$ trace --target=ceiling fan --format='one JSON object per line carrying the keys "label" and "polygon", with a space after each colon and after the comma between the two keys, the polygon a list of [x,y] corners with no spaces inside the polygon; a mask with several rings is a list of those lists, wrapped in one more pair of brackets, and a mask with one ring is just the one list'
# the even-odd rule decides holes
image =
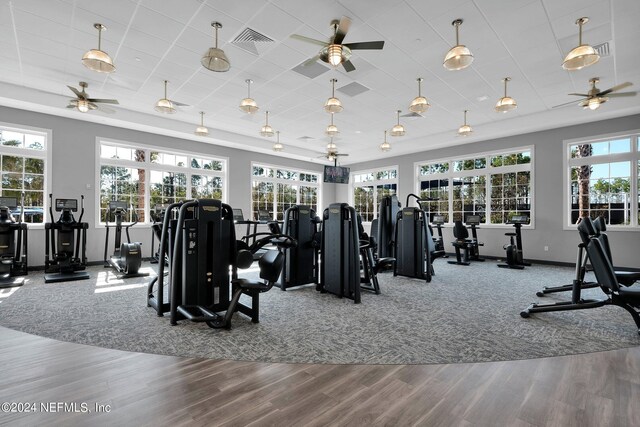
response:
{"label": "ceiling fan", "polygon": [[322,48],[317,55],[304,62],[305,66],[312,64],[319,59],[336,67],[341,64],[347,72],[355,71],[355,67],[350,60],[352,54],[352,50],[360,50],[371,49],[378,50],[383,49],[384,41],[376,41],[349,43],[342,44],[351,24],[351,19],[345,16],[338,20],[333,20],[331,23],[334,33],[327,42],[296,34],[291,35],[290,37],[298,40],[322,46]]}
{"label": "ceiling fan", "polygon": [[[590,78],[591,89],[586,94],[578,93],[573,93],[567,94],[573,96],[579,96],[584,98],[578,101],[578,105],[586,109],[596,110],[602,104],[608,101],[609,98],[620,97],[635,96],[637,92],[612,93],[633,85],[631,82],[626,82],[612,87],[606,90],[602,91],[595,86],[599,81],[598,77]],[[577,101],[573,101],[566,103],[557,105],[551,108],[559,107],[575,103]]]}
{"label": "ceiling fan", "polygon": [[82,90],[80,91],[74,87],[70,86],[66,86],[76,95],[76,99],[71,99],[67,108],[75,108],[79,111],[84,113],[92,110],[99,109],[107,113],[115,113],[115,110],[109,108],[104,106],[99,106],[96,104],[120,104],[116,99],[105,99],[89,98],[89,94],[85,90],[89,85],[85,82],[80,81],[79,84]]}
{"label": "ceiling fan", "polygon": [[339,157],[345,157],[350,155],[348,154],[338,153],[338,151],[336,150],[328,150],[327,152],[317,157],[321,158],[323,157],[330,161],[334,161],[334,166],[337,166],[337,161]]}

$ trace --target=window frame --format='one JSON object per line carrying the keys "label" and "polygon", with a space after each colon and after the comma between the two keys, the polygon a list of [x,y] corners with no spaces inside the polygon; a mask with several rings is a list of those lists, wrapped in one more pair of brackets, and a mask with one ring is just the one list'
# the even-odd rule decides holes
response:
{"label": "window frame", "polygon": [[53,132],[51,129],[35,127],[33,126],[4,122],[0,122],[0,128],[8,131],[22,133],[41,134],[44,138],[44,150],[38,150],[0,145],[0,154],[5,154],[17,156],[38,158],[43,159],[45,163],[45,167],[43,187],[43,223],[26,223],[29,229],[44,229],[46,222],[54,220],[49,217],[49,194],[52,193],[51,185],[52,179],[52,172]]}
{"label": "window frame", "polygon": [[[277,184],[286,184],[295,185],[299,188],[296,193],[296,204],[299,204],[300,196],[299,186],[315,186],[318,190],[317,210],[322,210],[322,199],[323,193],[322,189],[323,179],[323,172],[305,169],[301,169],[296,166],[286,166],[270,164],[258,161],[253,161],[250,163],[249,174],[249,215],[247,219],[253,219],[253,182],[258,178],[265,182],[269,182],[274,184],[273,190],[274,200],[273,216],[272,220],[277,221]],[[299,178],[299,174],[308,174],[317,175],[318,178],[316,183],[304,181],[289,179],[277,178],[275,171],[282,169],[297,173]],[[257,166],[274,170],[274,177],[253,176],[253,169]],[[321,212],[316,211],[317,215],[321,216]]]}
{"label": "window frame", "polygon": [[[522,226],[527,229],[535,229],[535,145],[529,145],[465,154],[435,159],[428,159],[414,162],[414,192],[419,195],[421,178],[432,177],[431,179],[440,179],[445,178],[449,180],[448,191],[449,197],[448,204],[449,222],[445,223],[445,227],[453,227],[453,179],[468,176],[485,176],[486,181],[485,188],[485,198],[486,208],[485,212],[486,222],[481,224],[480,227],[503,229],[511,228],[512,224],[496,224],[490,222],[491,208],[491,175],[497,173],[501,174],[528,171],[530,175],[529,183],[530,189],[530,223]],[[523,152],[530,152],[531,159],[530,163],[495,167],[490,166],[491,157],[496,155],[515,154]],[[453,162],[466,160],[472,158],[476,159],[482,157],[486,159],[485,168],[459,171],[453,171]],[[449,170],[445,173],[426,175],[420,175],[421,166],[433,163],[449,163]]]}
{"label": "window frame", "polygon": [[[607,224],[607,231],[640,231],[638,220],[640,205],[638,201],[638,183],[639,179],[638,172],[638,165],[640,161],[640,129],[604,134],[583,138],[563,139],[563,230],[575,230],[576,225],[571,223],[571,195],[569,189],[571,178],[571,167],[588,164],[612,163],[624,161],[630,161],[630,225],[613,225]],[[626,153],[616,153],[605,155],[592,156],[588,158],[571,158],[571,146],[579,144],[591,144],[601,142],[606,142],[623,138],[630,138],[630,151]]]}
{"label": "window frame", "polygon": [[[377,199],[377,193],[376,189],[378,185],[392,184],[396,184],[396,195],[399,195],[400,185],[400,169],[398,165],[389,165],[391,166],[380,167],[369,169],[354,171],[350,172],[349,183],[349,205],[355,207],[354,193],[356,187],[369,186],[373,186],[373,195],[374,199],[373,208],[373,217],[374,219],[378,217],[378,208],[380,203]],[[371,173],[375,174],[379,172],[388,171],[391,170],[396,170],[396,177],[392,179],[380,180],[375,179],[371,181],[362,182],[361,185],[356,185],[355,179],[355,175],[359,175]],[[371,222],[363,220],[363,224],[371,225]]]}
{"label": "window frame", "polygon": [[[169,148],[141,143],[135,143],[104,137],[96,137],[95,150],[95,211],[94,216],[95,224],[94,228],[101,228],[105,227],[105,222],[101,222],[100,203],[101,190],[100,185],[102,166],[116,166],[145,170],[145,221],[137,223],[135,227],[150,227],[152,223],[150,212],[151,208],[150,203],[151,198],[150,185],[151,171],[182,173],[186,174],[186,200],[191,199],[191,176],[194,174],[207,175],[221,177],[223,181],[222,190],[222,201],[226,204],[228,196],[228,183],[229,160],[227,157],[197,152]],[[145,162],[122,159],[107,159],[101,158],[100,151],[102,143],[112,146],[134,149],[140,149],[145,151]],[[157,151],[162,153],[178,155],[187,157],[187,167],[182,167],[151,162],[150,152]],[[191,158],[205,158],[223,162],[223,171],[216,171],[191,168]]]}

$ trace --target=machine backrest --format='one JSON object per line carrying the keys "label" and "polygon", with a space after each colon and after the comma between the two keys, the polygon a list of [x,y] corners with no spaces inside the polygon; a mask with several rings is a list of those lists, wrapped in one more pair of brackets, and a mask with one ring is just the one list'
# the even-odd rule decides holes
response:
{"label": "machine backrest", "polygon": [[616,277],[614,269],[606,254],[603,244],[598,238],[594,237],[590,241],[587,246],[587,252],[597,281],[600,285],[608,288],[614,292],[619,292],[620,287]]}
{"label": "machine backrest", "polygon": [[276,282],[279,278],[282,271],[284,259],[284,255],[280,251],[274,250],[269,250],[259,259],[260,277],[269,282]]}
{"label": "machine backrest", "polygon": [[597,233],[593,225],[592,220],[588,217],[582,217],[579,222],[577,228],[583,244],[586,246],[589,244],[591,236],[595,236]]}
{"label": "machine backrest", "polygon": [[467,229],[465,225],[460,221],[454,221],[453,234],[456,239],[460,239],[460,240],[469,238],[469,234]]}
{"label": "machine backrest", "polygon": [[376,249],[378,244],[377,235],[378,237],[378,220],[376,217],[371,223],[371,227],[369,237],[370,237],[370,241],[375,252]]}
{"label": "machine backrest", "polygon": [[268,226],[270,233],[275,234],[282,234],[282,231],[280,226],[278,222],[274,221],[270,221],[272,222],[268,222],[267,226]]}
{"label": "machine backrest", "polygon": [[594,220],[593,221],[593,225],[596,230],[601,233],[605,232],[606,230],[606,221],[604,217],[605,216],[599,216]]}
{"label": "machine backrest", "polygon": [[608,257],[610,262],[613,264],[611,248],[609,243],[608,236],[605,232],[606,230],[606,222],[604,216],[599,216],[594,220],[592,220],[592,224],[598,239],[602,242],[605,253]]}

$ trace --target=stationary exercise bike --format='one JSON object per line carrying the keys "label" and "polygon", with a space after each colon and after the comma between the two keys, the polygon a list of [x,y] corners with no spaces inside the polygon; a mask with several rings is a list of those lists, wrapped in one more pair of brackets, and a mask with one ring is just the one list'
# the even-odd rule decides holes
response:
{"label": "stationary exercise bike", "polygon": [[[139,272],[142,259],[142,250],[140,242],[131,242],[129,233],[129,229],[137,223],[137,216],[131,224],[123,226],[123,219],[127,213],[127,206],[126,202],[118,201],[109,201],[109,214],[113,215],[115,220],[115,224],[109,224],[108,219],[106,222],[106,231],[104,255],[104,264],[105,268],[112,267],[120,274],[117,278],[124,278],[148,276],[150,273],[143,273]],[[110,228],[115,228],[115,246],[114,253],[111,257],[107,257],[109,238],[109,232]],[[122,243],[122,230],[124,227],[127,238],[127,243]]]}
{"label": "stationary exercise bike", "polygon": [[513,232],[505,233],[505,236],[510,236],[510,243],[503,247],[506,251],[506,264],[498,264],[498,267],[502,268],[519,269],[524,269],[525,266],[531,266],[531,264],[523,261],[523,249],[521,233],[522,224],[529,224],[529,217],[525,215],[517,215],[510,218],[505,224],[512,224],[515,228],[515,233]]}
{"label": "stationary exercise bike", "polygon": [[0,197],[0,288],[18,287],[24,284],[24,278],[18,278],[14,276],[27,275],[27,224],[22,222],[22,214],[24,210],[24,199],[21,207],[17,222],[13,216],[11,210],[17,208],[17,199],[9,197]]}

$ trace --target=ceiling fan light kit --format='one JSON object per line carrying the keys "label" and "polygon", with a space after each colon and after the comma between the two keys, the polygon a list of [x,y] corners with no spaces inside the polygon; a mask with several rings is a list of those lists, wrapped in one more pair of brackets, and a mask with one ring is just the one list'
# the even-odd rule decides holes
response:
{"label": "ceiling fan light kit", "polygon": [[89,102],[88,101],[83,99],[79,99],[77,102],[77,103],[76,107],[79,112],[84,113],[88,112],[90,108],[89,106]]}
{"label": "ceiling fan light kit", "polygon": [[101,34],[103,30],[107,30],[105,26],[99,23],[95,23],[94,26],[98,31],[98,48],[89,50],[83,55],[82,62],[84,66],[93,71],[104,73],[111,73],[115,72],[116,68],[110,56],[105,52],[101,50]]}
{"label": "ceiling fan light kit", "polygon": [[504,85],[504,96],[498,100],[495,107],[495,111],[498,112],[506,113],[517,108],[517,104],[515,100],[507,95],[507,84],[511,79],[510,77],[506,77],[503,79]]}
{"label": "ceiling fan light kit", "polygon": [[390,131],[391,136],[396,137],[404,136],[405,134],[405,130],[404,126],[400,124],[400,116],[401,110],[397,110],[397,124],[392,128],[391,133]]}
{"label": "ceiling fan light kit", "polygon": [[473,131],[471,127],[467,123],[467,114],[468,110],[464,110],[464,124],[459,127],[458,131],[458,135],[461,136],[466,136],[470,135]]}
{"label": "ceiling fan light kit", "polygon": [[469,66],[473,61],[473,55],[467,47],[459,44],[459,26],[463,23],[463,19],[457,19],[452,22],[452,24],[455,28],[456,34],[456,45],[449,50],[446,55],[443,64],[445,68],[452,71],[461,70]]}
{"label": "ceiling fan light kit", "polygon": [[384,134],[384,139],[383,143],[379,146],[380,150],[384,152],[387,152],[391,150],[391,146],[387,141],[387,132],[385,129]]}
{"label": "ceiling fan light kit", "polygon": [[337,79],[331,79],[332,87],[332,95],[325,103],[324,108],[327,113],[338,113],[342,111],[343,107],[341,101],[335,97],[335,84],[337,81]]}
{"label": "ceiling fan light kit", "polygon": [[167,99],[167,87],[168,81],[164,79],[164,98],[159,99],[156,103],[155,110],[161,113],[168,114],[175,114],[176,110],[171,100]]}
{"label": "ceiling fan light kit", "polygon": [[208,128],[204,126],[203,120],[204,116],[205,113],[201,111],[200,114],[201,117],[200,126],[197,127],[194,133],[198,136],[208,136],[209,132]]}
{"label": "ceiling fan light kit", "polygon": [[418,86],[418,96],[413,99],[408,109],[411,112],[419,114],[426,112],[430,106],[427,99],[421,95],[421,84],[424,78],[417,78]]}
{"label": "ceiling fan light kit", "polygon": [[218,48],[218,29],[223,27],[221,23],[215,21],[210,24],[214,28],[215,38],[215,43],[214,47],[208,49],[203,56],[200,63],[208,70],[216,72],[227,72],[230,68],[230,63],[224,51]]}
{"label": "ceiling fan light kit", "polygon": [[275,135],[273,128],[269,125],[268,121],[268,117],[269,113],[267,110],[265,113],[266,119],[264,127],[263,125],[260,131],[260,135],[264,137],[271,137]]}
{"label": "ceiling fan light kit", "polygon": [[279,138],[280,131],[278,131],[276,132],[277,140],[275,144],[274,142],[273,148],[272,146],[273,151],[278,152],[283,151],[284,147],[283,144],[280,143]]}
{"label": "ceiling fan light kit", "polygon": [[245,81],[248,87],[248,93],[247,97],[242,100],[239,107],[242,111],[248,114],[252,114],[258,111],[259,109],[255,100],[251,98],[250,91],[250,86],[253,81],[250,79],[246,79]]}
{"label": "ceiling fan light kit", "polygon": [[572,71],[578,70],[594,64],[599,61],[599,55],[593,47],[587,44],[582,44],[582,28],[584,24],[588,22],[589,18],[587,17],[582,17],[575,21],[579,28],[579,44],[568,53],[563,62],[562,66],[565,70]]}

